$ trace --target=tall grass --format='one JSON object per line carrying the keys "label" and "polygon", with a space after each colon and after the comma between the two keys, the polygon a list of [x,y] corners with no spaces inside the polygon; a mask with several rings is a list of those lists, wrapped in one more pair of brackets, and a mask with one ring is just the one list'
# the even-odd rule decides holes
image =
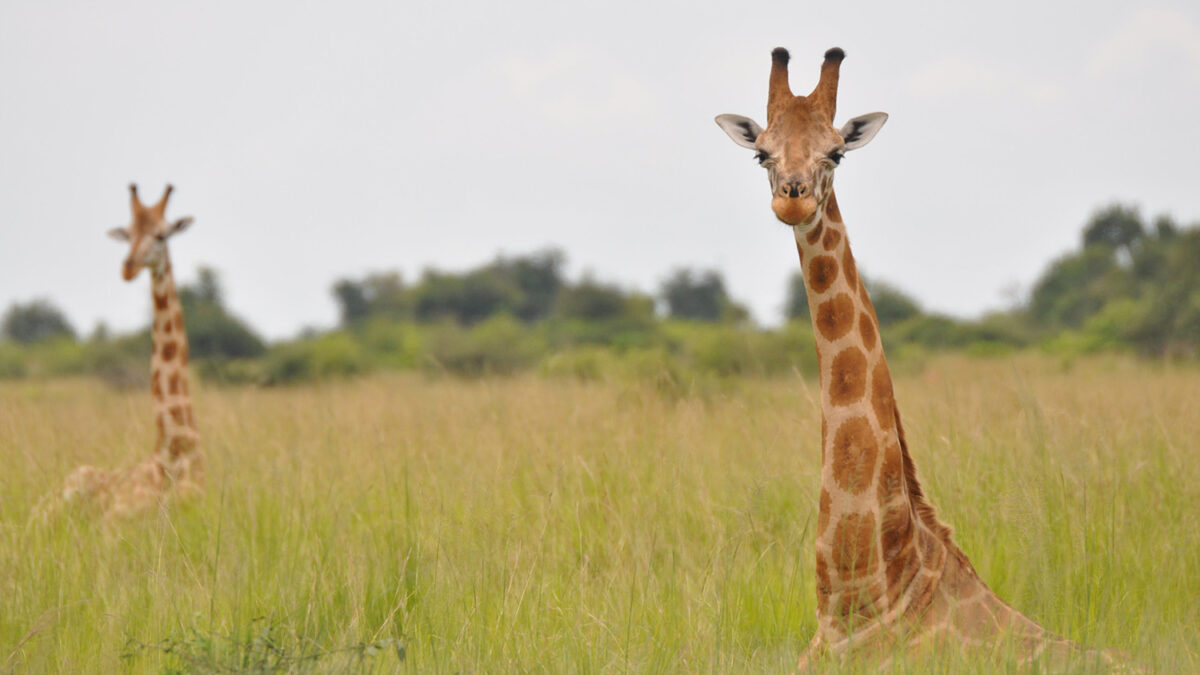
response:
{"label": "tall grass", "polygon": [[[471,381],[376,375],[368,379],[281,390],[198,388],[196,408],[208,458],[209,490],[200,500],[145,519],[108,526],[70,516],[45,526],[29,521],[30,506],[76,465],[125,466],[147,453],[153,432],[146,395],[115,393],[85,381],[25,381],[0,387],[0,670],[47,672],[268,670],[466,672],[777,672],[790,670],[815,629],[812,548],[820,453],[816,382],[806,379],[730,380],[680,387],[528,377]],[[938,359],[897,379],[898,400],[926,488],[984,579],[1008,602],[1055,632],[1092,645],[1121,648],[1155,671],[1200,670],[1200,370],[1113,360],[1077,362],[1067,369],[1049,360],[1016,357],[990,360]]]}

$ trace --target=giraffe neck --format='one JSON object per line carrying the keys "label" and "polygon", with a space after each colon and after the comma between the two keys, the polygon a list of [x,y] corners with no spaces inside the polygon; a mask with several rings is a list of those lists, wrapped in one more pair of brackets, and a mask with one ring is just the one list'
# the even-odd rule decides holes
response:
{"label": "giraffe neck", "polygon": [[155,456],[168,473],[178,477],[194,473],[199,469],[195,465],[198,452],[198,435],[193,417],[187,371],[189,348],[182,315],[182,308],[174,280],[169,257],[164,254],[163,262],[151,270],[152,282],[151,286],[153,307],[151,374],[151,391],[158,435],[155,451]]}
{"label": "giraffe neck", "polygon": [[819,636],[831,643],[887,625],[927,604],[931,578],[935,584],[952,548],[949,529],[939,523],[922,495],[906,448],[873,306],[856,268],[835,198],[832,193],[815,226],[805,232],[795,229],[820,363],[822,418],[822,465],[816,557]]}

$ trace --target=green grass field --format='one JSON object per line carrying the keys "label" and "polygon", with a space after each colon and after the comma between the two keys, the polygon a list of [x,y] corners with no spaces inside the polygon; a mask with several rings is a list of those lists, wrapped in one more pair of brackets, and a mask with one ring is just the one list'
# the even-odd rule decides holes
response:
{"label": "green grass field", "polygon": [[[53,672],[285,670],[328,672],[789,672],[815,629],[812,548],[820,456],[816,382],[808,379],[730,380],[680,386],[525,377],[472,381],[395,375],[287,389],[193,387],[208,460],[208,492],[201,500],[144,519],[107,526],[73,515],[44,525],[30,520],[31,506],[79,463],[125,467],[149,452],[153,434],[148,394],[114,392],[89,381],[24,381],[0,386],[0,671]],[[1200,369],[1112,358],[1074,363],[1021,356],[987,360],[943,357],[897,376],[897,395],[913,452],[928,492],[984,579],[1007,601],[1048,628],[1085,644],[1123,649],[1154,672],[1200,672]]]}

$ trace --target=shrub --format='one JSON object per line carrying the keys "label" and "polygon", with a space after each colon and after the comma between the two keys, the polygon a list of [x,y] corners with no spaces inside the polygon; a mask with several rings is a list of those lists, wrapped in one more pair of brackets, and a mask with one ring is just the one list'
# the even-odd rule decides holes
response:
{"label": "shrub", "polygon": [[420,362],[424,347],[424,340],[420,329],[415,324],[384,319],[370,319],[355,333],[373,365],[395,369],[413,368]]}
{"label": "shrub", "polygon": [[441,323],[427,334],[428,349],[427,356],[429,365],[456,374],[472,376],[487,374],[508,374],[533,365],[546,350],[545,343],[537,334],[527,330],[511,315],[501,314],[492,317],[467,330],[451,322]]}
{"label": "shrub", "polygon": [[366,370],[367,361],[360,345],[349,334],[342,332],[332,332],[313,338],[302,339],[276,346],[268,354],[263,372],[264,382],[281,384],[316,379],[353,375]]}
{"label": "shrub", "polygon": [[542,359],[538,369],[541,375],[556,377],[565,376],[587,381],[605,380],[611,378],[619,372],[619,357],[611,349],[595,346],[584,346],[562,350],[552,353]]}
{"label": "shrub", "polygon": [[24,350],[10,342],[0,342],[0,379],[17,379],[25,377],[28,372]]}
{"label": "shrub", "polygon": [[149,331],[141,331],[112,340],[94,341],[89,343],[87,370],[112,387],[122,389],[149,385],[149,357],[153,348]]}

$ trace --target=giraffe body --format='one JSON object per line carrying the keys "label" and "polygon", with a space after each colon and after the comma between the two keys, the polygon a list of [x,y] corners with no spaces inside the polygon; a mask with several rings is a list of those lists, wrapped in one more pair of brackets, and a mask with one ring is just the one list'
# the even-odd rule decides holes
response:
{"label": "giraffe body", "polygon": [[832,185],[833,173],[846,152],[865,146],[888,119],[883,112],[854,117],[838,130],[833,127],[840,66],[845,53],[837,47],[826,52],[818,84],[808,96],[793,96],[788,81],[788,52],[780,47],[773,52],[765,130],[748,117],[721,114],[716,120],[737,144],[754,150],[761,165],[767,169],[772,193],[771,208],[779,220],[792,227],[801,262],[820,365],[822,421],[822,465],[816,541],[817,632],[799,664],[802,670],[818,659],[868,653],[887,658],[910,649],[944,650],[948,648],[1005,649],[1019,660],[1085,658],[1111,664],[1109,653],[1089,651],[1050,633],[1003,602],[983,582],[923,494],[906,443],[870,295],[859,277]]}
{"label": "giraffe body", "polygon": [[172,189],[169,185],[159,202],[149,208],[141,203],[135,186],[130,185],[132,221],[128,227],[111,230],[110,235],[119,240],[131,242],[131,250],[122,267],[122,276],[127,281],[133,280],[143,266],[150,268],[153,311],[151,371],[150,387],[157,434],[154,450],[148,458],[126,470],[106,470],[91,466],[79,466],[69,474],[60,491],[40,509],[44,515],[65,506],[77,506],[98,512],[108,519],[130,517],[160,506],[172,495],[182,497],[200,493],[204,483],[204,465],[191,404],[187,370],[189,347],[165,239],[190,225],[192,218],[183,218],[169,224],[165,219],[165,208]]}

